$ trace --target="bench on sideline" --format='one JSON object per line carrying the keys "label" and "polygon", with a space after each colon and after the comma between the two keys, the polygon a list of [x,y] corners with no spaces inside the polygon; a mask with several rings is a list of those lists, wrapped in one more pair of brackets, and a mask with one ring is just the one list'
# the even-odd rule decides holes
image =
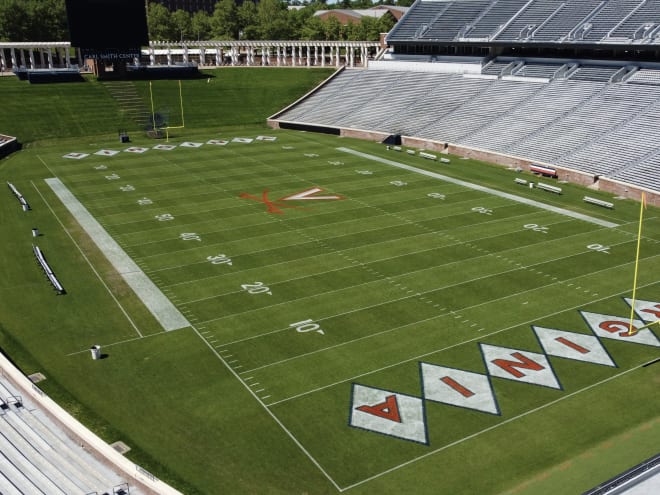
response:
{"label": "bench on sideline", "polygon": [[21,204],[24,211],[27,211],[31,209],[27,201],[26,200],[13,184],[9,182],[7,182],[8,187],[19,201]]}
{"label": "bench on sideline", "polygon": [[583,201],[599,206],[611,209],[614,209],[614,205],[613,203],[598,199],[587,196],[583,196]]}
{"label": "bench on sideline", "polygon": [[562,194],[562,188],[542,183],[538,183],[537,182],[536,187],[543,190],[557,194]]}
{"label": "bench on sideline", "polygon": [[39,264],[46,275],[51,284],[59,295],[66,294],[65,290],[61,284],[48,264],[42,252],[39,247],[33,245],[33,251],[36,259]]}

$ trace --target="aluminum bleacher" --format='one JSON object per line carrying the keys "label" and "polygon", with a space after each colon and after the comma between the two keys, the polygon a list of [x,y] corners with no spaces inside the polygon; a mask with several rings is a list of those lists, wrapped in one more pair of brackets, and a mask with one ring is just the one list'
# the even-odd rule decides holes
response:
{"label": "aluminum bleacher", "polygon": [[626,83],[637,84],[647,84],[651,85],[660,86],[660,70],[646,69],[639,69],[629,78],[627,79]]}
{"label": "aluminum bleacher", "polygon": [[434,19],[427,30],[423,33],[423,38],[429,40],[452,40],[468,30],[471,23],[476,20],[491,2],[490,0],[470,0],[468,1],[458,1],[448,2],[448,6],[442,13],[442,15]]}
{"label": "aluminum bleacher", "polygon": [[[114,488],[126,485],[125,480],[82,448],[44,413],[27,399],[5,378],[0,375],[0,492],[4,494],[22,494],[69,495],[95,493],[117,493]],[[140,493],[139,489],[131,487],[131,493]]]}
{"label": "aluminum bleacher", "polygon": [[640,3],[627,17],[612,30],[609,37],[616,38],[627,38],[633,40],[638,40],[643,38],[655,30],[660,24],[660,0],[648,0]]}
{"label": "aluminum bleacher", "polygon": [[524,6],[529,0],[497,0],[488,11],[485,15],[478,19],[466,33],[464,38],[471,39],[490,39],[496,35]]}
{"label": "aluminum bleacher", "polygon": [[581,34],[575,38],[594,42],[605,39],[608,35],[617,25],[621,23],[622,19],[642,3],[642,0],[610,0],[589,19],[585,25],[585,29],[581,31]]}
{"label": "aluminum bleacher", "polygon": [[501,42],[572,43],[577,42],[634,44],[642,42],[660,44],[660,0],[452,0],[421,0],[399,22],[387,37],[388,42],[420,40],[428,41],[473,40],[487,40]]}
{"label": "aluminum bleacher", "polygon": [[568,77],[572,79],[588,81],[592,81],[609,82],[615,74],[621,70],[620,66],[609,67],[607,66],[593,66],[585,65],[580,67]]}
{"label": "aluminum bleacher", "polygon": [[[660,143],[660,93],[655,85],[605,82],[621,67],[587,67],[589,76],[552,79],[545,83],[535,79],[489,79],[444,73],[346,70],[311,97],[278,117],[281,121],[384,132],[478,148],[600,175],[632,180],[649,188],[648,169],[638,173]],[[657,190],[660,184],[657,179],[652,187]]]}

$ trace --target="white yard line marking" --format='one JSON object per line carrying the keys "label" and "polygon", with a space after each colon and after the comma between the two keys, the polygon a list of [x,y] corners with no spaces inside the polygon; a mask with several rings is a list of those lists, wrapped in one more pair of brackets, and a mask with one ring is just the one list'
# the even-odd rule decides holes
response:
{"label": "white yard line marking", "polygon": [[[426,357],[440,352],[444,352],[453,348],[492,336],[526,324],[532,324],[540,319],[560,314],[567,311],[581,308],[585,305],[581,304],[576,306],[562,309],[562,310],[537,317],[527,321],[521,322],[515,324],[486,334],[482,334],[477,337],[453,344],[443,348],[439,348],[416,356],[411,358],[399,361],[385,366],[325,385],[316,388],[269,404],[269,406],[285,402],[314,393],[321,391],[346,382],[354,381],[363,377],[389,369],[409,362],[418,361]],[[615,296],[621,296],[629,291],[625,291],[608,295],[603,297],[596,302],[605,300]],[[638,287],[641,288],[655,285],[655,282]],[[477,307],[488,303],[482,303],[472,307]],[[482,327],[479,332],[486,330]]]}
{"label": "white yard line marking", "polygon": [[91,269],[114,301],[140,338],[145,337],[140,331],[136,324],[112,292],[95,268],[82,249],[66,228],[61,220],[54,211],[51,206],[33,182],[31,181],[32,185],[67,235],[76,247]]}
{"label": "white yard line marking", "polygon": [[337,150],[367,159],[441,180],[482,192],[539,208],[543,209],[605,227],[610,228],[619,227],[619,224],[607,221],[540,202],[523,197],[507,193],[501,191],[429,171],[401,163],[389,160],[373,155],[356,151],[349,148],[339,147]]}
{"label": "white yard line marking", "polygon": [[225,367],[243,386],[248,392],[258,403],[263,409],[294,443],[301,451],[319,470],[337,490],[341,490],[339,486],[320,464],[301,443],[295,436],[269,408],[264,404],[263,400],[270,398],[270,395],[260,398],[240,377],[236,371],[230,367],[217,350],[212,347],[200,333],[194,325],[190,325],[192,329],[207,347],[218,359]]}
{"label": "white yard line marking", "polygon": [[184,328],[190,326],[189,322],[137,265],[58,178],[50,178],[45,181],[95,244],[135,293],[165,330],[169,331]]}

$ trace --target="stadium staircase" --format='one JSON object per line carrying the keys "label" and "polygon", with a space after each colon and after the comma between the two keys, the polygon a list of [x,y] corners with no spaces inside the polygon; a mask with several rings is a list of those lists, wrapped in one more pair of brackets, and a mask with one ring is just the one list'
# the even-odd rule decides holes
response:
{"label": "stadium staircase", "polygon": [[127,115],[132,120],[136,122],[141,129],[145,129],[149,126],[151,115],[148,109],[145,105],[142,99],[138,94],[133,82],[129,81],[108,81],[103,83],[111,95],[118,103],[121,111]]}

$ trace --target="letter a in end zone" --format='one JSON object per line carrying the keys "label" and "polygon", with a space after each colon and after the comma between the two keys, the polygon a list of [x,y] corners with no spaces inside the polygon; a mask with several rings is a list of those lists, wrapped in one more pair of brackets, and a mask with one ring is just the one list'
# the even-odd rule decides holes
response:
{"label": "letter a in end zone", "polygon": [[397,438],[427,445],[429,444],[427,425],[424,401],[420,398],[399,393],[366,386],[354,383],[352,387],[351,409],[348,423],[352,427]]}

